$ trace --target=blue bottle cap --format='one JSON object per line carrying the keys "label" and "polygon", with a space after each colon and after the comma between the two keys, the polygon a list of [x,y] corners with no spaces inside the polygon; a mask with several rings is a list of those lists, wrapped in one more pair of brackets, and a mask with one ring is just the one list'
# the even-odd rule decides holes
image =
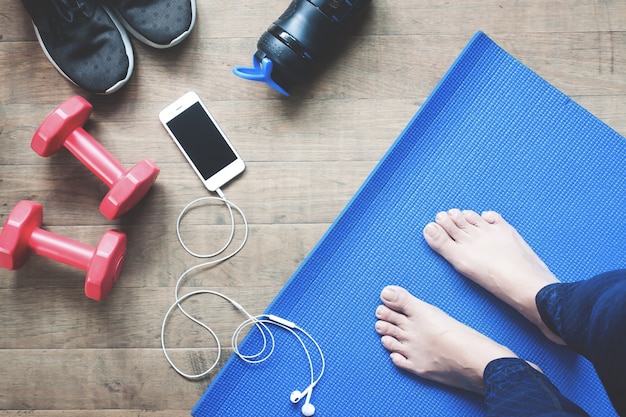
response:
{"label": "blue bottle cap", "polygon": [[289,96],[289,93],[286,91],[271,78],[271,75],[274,64],[268,57],[263,58],[261,62],[253,55],[252,61],[253,67],[251,68],[238,66],[233,69],[233,74],[247,80],[264,82],[285,96]]}

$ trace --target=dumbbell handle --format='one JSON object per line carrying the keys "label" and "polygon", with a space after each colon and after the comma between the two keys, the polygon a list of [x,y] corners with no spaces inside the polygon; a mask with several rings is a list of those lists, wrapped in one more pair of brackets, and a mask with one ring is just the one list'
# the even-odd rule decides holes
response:
{"label": "dumbbell handle", "polygon": [[64,142],[64,146],[104,183],[110,187],[112,186],[114,182],[126,172],[124,166],[103,146],[80,126],[72,131]]}
{"label": "dumbbell handle", "polygon": [[121,177],[127,171],[122,164],[116,159],[98,142],[88,133],[82,127],[78,127],[68,135],[63,145],[92,172],[106,184],[111,187],[117,179]]}
{"label": "dumbbell handle", "polygon": [[95,248],[86,244],[55,234],[39,228],[35,228],[29,238],[28,244],[32,251],[37,254],[86,271],[88,269],[95,252]]}

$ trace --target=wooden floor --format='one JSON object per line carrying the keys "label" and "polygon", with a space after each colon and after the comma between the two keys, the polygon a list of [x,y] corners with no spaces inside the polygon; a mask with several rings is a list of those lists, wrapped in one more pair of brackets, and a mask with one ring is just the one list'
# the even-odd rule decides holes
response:
{"label": "wooden floor", "polygon": [[[225,292],[253,313],[262,312],[330,225],[475,32],[481,29],[512,54],[618,131],[626,135],[626,2],[619,0],[472,0],[450,1],[418,0],[374,0],[364,23],[349,40],[339,57],[316,78],[286,99],[264,85],[243,81],[231,75],[233,65],[248,65],[259,36],[288,5],[288,0],[219,2],[198,0],[198,21],[192,35],[179,47],[159,51],[134,41],[136,67],[132,79],[121,91],[109,96],[93,96],[67,83],[47,60],[37,42],[28,16],[18,0],[0,0],[0,218],[2,224],[18,200],[36,200],[44,206],[44,229],[94,245],[106,229],[115,228],[128,234],[129,244],[122,275],[107,300],[95,303],[83,295],[84,272],[34,255],[21,270],[0,272],[0,415],[17,416],[32,410],[34,415],[48,417],[186,416],[216,375],[190,382],[172,371],[159,347],[163,315],[174,299],[174,284],[182,271],[200,262],[185,252],[176,239],[175,223],[180,210],[191,200],[208,194],[160,125],[157,112],[189,89],[198,92],[248,164],[245,174],[223,189],[227,197],[242,207],[250,223],[250,239],[242,252],[227,262],[191,275],[182,291],[204,288]],[[107,188],[65,150],[49,158],[40,158],[30,148],[30,138],[41,121],[55,106],[74,94],[81,94],[93,102],[95,110],[86,129],[127,167],[149,157],[162,169],[156,184],[141,204],[119,220],[107,221],[97,210]],[[216,357],[212,340],[176,315],[168,329],[167,339],[180,366],[188,372],[198,371]],[[185,239],[196,250],[216,248],[226,239],[228,216],[223,207],[213,206],[190,213],[184,224]],[[242,317],[225,303],[202,298],[188,308],[213,325],[225,345]],[[232,353],[228,348],[220,364]]]}

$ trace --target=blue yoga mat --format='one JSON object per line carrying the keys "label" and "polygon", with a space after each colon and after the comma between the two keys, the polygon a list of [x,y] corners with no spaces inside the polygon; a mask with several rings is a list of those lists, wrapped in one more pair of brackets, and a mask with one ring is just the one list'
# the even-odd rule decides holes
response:
{"label": "blue yoga mat", "polygon": [[[326,372],[310,398],[317,410],[314,416],[483,416],[482,396],[419,379],[394,367],[373,328],[381,289],[390,283],[405,286],[412,293],[515,351],[521,357],[538,364],[561,391],[595,417],[616,415],[590,363],[566,348],[549,343],[535,327],[483,289],[458,274],[423,241],[422,229],[440,211],[452,208],[499,211],[514,226],[562,281],[582,280],[607,270],[626,267],[626,140],[500,48],[483,33],[477,33],[363,185],[266,311],[293,321],[315,336],[326,354]],[[263,364],[249,365],[233,355],[192,411],[193,416],[301,416],[300,407],[289,402],[290,391],[306,389],[310,381],[309,365],[297,339],[278,328],[276,352]],[[253,350],[259,343],[254,331],[242,343],[241,350]],[[314,366],[320,366],[313,350]]]}

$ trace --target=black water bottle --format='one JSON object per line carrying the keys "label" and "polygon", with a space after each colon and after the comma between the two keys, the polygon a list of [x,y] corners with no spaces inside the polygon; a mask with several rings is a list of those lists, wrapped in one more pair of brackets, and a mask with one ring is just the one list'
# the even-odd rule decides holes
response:
{"label": "black water bottle", "polygon": [[342,36],[346,26],[363,6],[372,0],[293,0],[285,12],[262,34],[257,44],[257,50],[253,57],[253,68],[237,67],[233,69],[234,74],[248,80],[265,82],[285,95],[289,95],[287,91],[293,86],[309,79],[326,59]]}

